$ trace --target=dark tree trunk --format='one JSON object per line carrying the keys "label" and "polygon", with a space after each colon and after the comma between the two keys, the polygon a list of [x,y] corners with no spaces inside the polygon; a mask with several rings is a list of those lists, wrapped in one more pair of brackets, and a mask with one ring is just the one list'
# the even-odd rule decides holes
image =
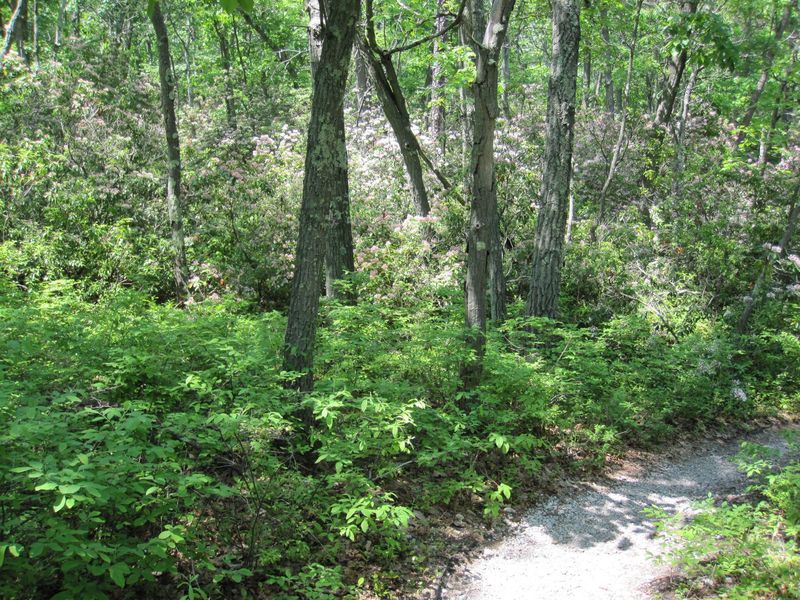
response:
{"label": "dark tree trunk", "polygon": [[[663,143],[665,135],[666,126],[671,120],[676,100],[680,90],[681,83],[688,59],[688,52],[686,48],[672,54],[668,63],[668,76],[662,91],[661,99],[657,106],[655,118],[652,129],[649,136],[647,149],[645,153],[644,166],[640,179],[643,194],[639,200],[639,209],[643,224],[652,229],[653,223],[651,212],[651,206],[654,202],[656,177],[661,161]],[[696,13],[698,4],[697,0],[685,0],[680,7],[685,16]]]}
{"label": "dark tree trunk", "polygon": [[603,8],[600,15],[601,21],[601,38],[603,42],[605,53],[605,63],[603,73],[603,80],[605,95],[605,109],[608,114],[615,115],[615,103],[613,77],[613,56],[608,23],[607,9]]}
{"label": "dark tree trunk", "polygon": [[392,129],[401,151],[412,194],[415,209],[418,215],[425,216],[430,212],[430,204],[423,176],[423,163],[431,169],[444,188],[450,189],[450,183],[426,155],[413,131],[405,97],[399,83],[398,75],[392,58],[395,52],[399,54],[397,48],[391,52],[381,49],[377,43],[373,15],[372,0],[366,0],[365,36],[360,42],[361,48],[368,61],[378,97],[383,111]]}
{"label": "dark tree trunk", "polygon": [[510,100],[511,76],[510,53],[510,40],[506,36],[502,49],[502,72],[503,90],[502,94],[503,112],[506,119],[511,119],[512,115]]}
{"label": "dark tree trunk", "polygon": [[466,323],[468,330],[468,342],[475,353],[472,361],[464,366],[462,375],[465,388],[470,389],[479,383],[482,371],[487,315],[487,279],[490,279],[489,292],[492,299],[492,316],[499,321],[505,318],[505,285],[502,267],[502,248],[498,232],[498,219],[494,151],[495,126],[498,115],[498,63],[507,31],[510,14],[515,4],[514,0],[494,0],[487,19],[483,14],[480,0],[469,0],[468,28],[477,42],[472,45],[476,56],[476,74],[472,89],[474,104],[472,124],[472,144],[469,176],[470,198],[470,220],[467,235],[467,270],[465,291]]}
{"label": "dark tree trunk", "polygon": [[437,0],[437,8],[438,14],[435,26],[437,37],[434,38],[432,48],[431,91],[430,98],[431,107],[430,112],[430,124],[429,131],[432,137],[437,140],[440,153],[444,156],[446,139],[445,132],[445,110],[443,90],[446,83],[440,58],[443,32],[445,28],[444,0]]}
{"label": "dark tree trunk", "polygon": [[578,50],[580,38],[580,9],[577,0],[553,0],[553,48],[551,72],[548,91],[547,134],[540,210],[537,219],[530,290],[526,306],[526,315],[557,318],[559,309],[559,301],[565,232],[572,166]]}
{"label": "dark tree trunk", "polygon": [[604,183],[600,191],[598,216],[590,231],[590,238],[595,242],[597,238],[597,229],[603,225],[606,219],[607,195],[621,156],[625,139],[628,113],[627,108],[631,86],[636,46],[638,38],[638,28],[643,0],[638,0],[637,3],[631,42],[629,47],[629,51],[625,85],[619,107],[621,118],[616,142],[612,152],[612,156]]}
{"label": "dark tree trunk", "polygon": [[[685,145],[687,123],[689,115],[691,96],[699,74],[703,67],[701,66],[693,70],[685,88],[683,98],[680,120],[676,137],[676,149],[673,173],[672,190],[673,196],[678,196],[681,191],[681,184],[685,167],[685,158],[686,152]],[[695,217],[699,217],[699,212]]]}
{"label": "dark tree trunk", "polygon": [[[767,250],[760,270],[751,292],[746,301],[744,309],[737,324],[737,333],[742,334],[747,332],[750,320],[757,304],[761,301],[773,263],[772,250]],[[785,230],[778,247],[777,258],[783,258],[788,253],[800,213],[800,203],[797,198],[800,194],[800,184],[794,189],[794,198],[790,206]]]}
{"label": "dark tree trunk", "polygon": [[765,65],[754,89],[751,94],[747,109],[741,119],[737,124],[738,131],[735,142],[737,146],[743,141],[746,134],[745,130],[751,123],[757,109],[758,103],[769,79],[770,72],[777,52],[777,45],[782,39],[789,25],[795,0],[790,0],[785,7],[781,19],[777,21],[773,32],[775,41],[775,45],[769,47],[765,54]]}
{"label": "dark tree trunk", "polygon": [[[325,262],[325,293],[328,298],[340,297],[337,283],[343,279],[346,273],[354,271],[353,241],[350,214],[350,204],[345,135],[344,104],[333,122],[335,129],[335,136],[340,142],[340,148],[336,151],[346,158],[339,166],[341,170],[331,181],[332,186],[336,186],[331,195],[330,221],[326,239]],[[312,80],[316,80],[319,75],[319,70],[327,16],[323,11],[323,4],[316,0],[306,0],[306,9],[309,15],[308,38]]]}
{"label": "dark tree trunk", "polygon": [[167,193],[166,197],[168,217],[171,231],[174,259],[173,268],[177,299],[182,304],[188,297],[188,268],[186,258],[182,223],[181,186],[181,161],[179,137],[175,109],[175,82],[172,70],[168,34],[159,2],[155,2],[150,15],[157,42],[162,114],[164,121],[168,162]]}
{"label": "dark tree trunk", "polygon": [[213,25],[219,43],[220,55],[224,77],[226,118],[229,129],[233,130],[237,129],[236,109],[234,87],[231,62],[230,49],[227,36],[224,25],[215,19]]}
{"label": "dark tree trunk", "polygon": [[331,207],[341,203],[335,196],[341,193],[342,186],[338,181],[347,170],[344,133],[338,122],[342,113],[349,66],[360,6],[359,0],[339,0],[329,6],[317,76],[314,80],[311,114],[308,131],[299,236],[295,258],[294,274],[283,351],[283,370],[300,374],[293,385],[302,391],[313,389],[313,354],[319,305],[320,287]]}
{"label": "dark tree trunk", "polygon": [[26,0],[18,0],[6,29],[2,52],[0,55],[0,59],[4,58],[10,51],[12,43],[19,35],[17,32],[21,29],[21,19],[24,9],[25,11]]}

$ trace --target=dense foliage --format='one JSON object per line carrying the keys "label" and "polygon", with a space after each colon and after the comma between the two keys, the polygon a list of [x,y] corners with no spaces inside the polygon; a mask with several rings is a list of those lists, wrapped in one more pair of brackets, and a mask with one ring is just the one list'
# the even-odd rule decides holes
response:
{"label": "dense foliage", "polygon": [[[31,0],[0,64],[0,598],[257,598],[406,597],[435,574],[445,549],[435,529],[456,514],[491,523],[509,502],[523,501],[562,473],[596,468],[627,447],[654,447],[680,433],[800,410],[800,260],[791,229],[800,187],[800,133],[796,124],[798,16],[791,3],[756,0],[706,3],[693,13],[666,2],[643,3],[629,93],[624,92],[634,15],[633,3],[605,0],[584,2],[569,223],[557,320],[525,315],[543,170],[551,33],[547,3],[518,2],[511,16],[502,62],[494,167],[509,318],[488,325],[481,383],[465,387],[462,367],[475,359],[464,324],[465,233],[469,220],[470,86],[474,51],[455,28],[431,40],[438,19],[455,20],[462,4],[449,1],[374,2],[378,42],[385,48],[410,47],[392,56],[420,147],[440,173],[424,172],[431,213],[415,215],[400,149],[356,52],[344,107],[355,269],[336,285],[348,293],[321,301],[312,393],[296,391],[282,357],[303,190],[306,125],[312,97],[303,2],[164,2],[176,87],[189,300],[177,303],[164,188],[167,168],[155,46],[145,3],[117,0],[91,4]],[[677,555],[686,567],[746,598],[797,591],[798,479],[796,465],[760,478],[758,504],[711,506],[681,535],[692,542]],[[657,121],[666,83],[683,52],[686,56],[671,120]],[[0,24],[7,33],[17,1],[0,7]],[[436,107],[444,108],[444,129],[434,127]],[[609,174],[617,139],[625,141]]]}

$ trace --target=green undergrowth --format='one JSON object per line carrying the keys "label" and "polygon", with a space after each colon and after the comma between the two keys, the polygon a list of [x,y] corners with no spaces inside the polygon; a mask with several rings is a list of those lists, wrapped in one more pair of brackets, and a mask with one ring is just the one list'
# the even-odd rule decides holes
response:
{"label": "green undergrowth", "polygon": [[658,529],[665,535],[667,550],[663,558],[680,567],[684,576],[677,590],[679,597],[714,597],[734,599],[800,599],[800,459],[800,433],[796,428],[783,431],[789,443],[791,460],[782,467],[776,466],[777,450],[744,441],[737,461],[740,468],[751,480],[747,497],[737,502],[720,502],[710,497],[697,505],[697,513],[688,521],[659,509],[649,510],[657,520]]}
{"label": "green undergrowth", "polygon": [[[494,519],[522,486],[535,485],[548,461],[591,469],[628,445],[650,446],[668,440],[673,433],[722,420],[741,420],[782,409],[798,399],[800,347],[795,336],[767,333],[736,340],[725,327],[701,320],[677,342],[656,332],[648,321],[634,315],[616,318],[597,328],[580,328],[548,321],[513,318],[490,338],[482,387],[467,395],[459,389],[459,365],[466,359],[459,303],[422,304],[413,310],[376,304],[322,306],[315,393],[302,398],[284,389],[279,357],[285,320],[279,313],[255,313],[244,303],[227,299],[176,309],[155,303],[140,293],[120,289],[95,303],[83,302],[70,283],[61,281],[24,292],[7,283],[0,284],[0,591],[2,598],[228,598],[235,597],[322,598],[356,594],[361,586],[392,597],[392,576],[425,563],[429,551],[419,523],[432,511],[469,509]],[[314,416],[314,427],[308,432],[303,417]]]}

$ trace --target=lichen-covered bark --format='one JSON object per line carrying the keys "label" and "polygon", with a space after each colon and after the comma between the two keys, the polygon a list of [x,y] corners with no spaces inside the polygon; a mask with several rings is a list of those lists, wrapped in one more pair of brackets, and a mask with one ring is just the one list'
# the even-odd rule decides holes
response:
{"label": "lichen-covered bark", "polygon": [[561,273],[572,165],[578,52],[580,36],[579,5],[577,0],[553,0],[553,50],[548,92],[545,157],[540,206],[536,227],[530,288],[525,313],[529,316],[544,316],[554,318],[558,316]]}
{"label": "lichen-covered bark", "polygon": [[159,2],[155,2],[150,15],[157,40],[161,104],[165,128],[168,164],[167,189],[166,200],[173,247],[173,270],[176,288],[176,295],[179,302],[185,301],[188,297],[188,267],[186,259],[182,219],[181,188],[181,161],[179,137],[175,109],[175,99],[176,91],[174,77],[171,67],[171,61],[168,34]]}
{"label": "lichen-covered bark", "polygon": [[473,360],[464,366],[462,374],[464,387],[473,388],[480,380],[485,343],[485,334],[487,318],[487,279],[492,276],[490,290],[494,317],[501,321],[505,316],[505,286],[503,280],[501,246],[498,233],[496,184],[494,154],[495,125],[498,114],[498,64],[514,0],[494,0],[488,18],[484,16],[480,0],[469,0],[468,21],[466,28],[477,43],[473,43],[476,59],[476,77],[472,87],[474,106],[472,118],[472,144],[469,169],[470,219],[467,234],[467,271],[465,288],[466,322],[469,344],[474,352]]}
{"label": "lichen-covered bark", "polygon": [[[330,219],[326,240],[325,263],[325,293],[327,298],[335,298],[341,296],[337,282],[343,279],[346,273],[354,271],[354,258],[352,232],[350,214],[350,201],[345,138],[344,109],[343,104],[333,123],[337,130],[336,136],[340,141],[341,147],[338,152],[345,155],[345,159],[340,166],[341,172],[331,181],[336,187],[331,196]],[[306,0],[305,6],[309,16],[308,40],[312,79],[317,77],[325,32],[325,23],[327,22],[326,5],[318,0]]]}
{"label": "lichen-covered bark", "polygon": [[294,277],[283,350],[283,366],[286,371],[298,373],[299,377],[294,382],[295,386],[304,392],[313,388],[313,351],[315,339],[325,245],[331,208],[340,202],[335,196],[342,190],[338,180],[347,169],[343,127],[340,125],[351,53],[360,6],[359,0],[338,0],[328,7],[326,24],[319,64],[314,81],[311,114],[308,130],[299,236],[295,257]]}

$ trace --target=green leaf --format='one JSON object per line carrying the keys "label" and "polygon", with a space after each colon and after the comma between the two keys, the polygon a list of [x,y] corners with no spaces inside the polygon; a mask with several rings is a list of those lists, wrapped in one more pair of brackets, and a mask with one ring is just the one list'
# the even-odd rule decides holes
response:
{"label": "green leaf", "polygon": [[18,558],[20,555],[20,553],[23,548],[21,545],[15,544],[13,544],[9,546],[8,550],[11,555]]}
{"label": "green leaf", "polygon": [[58,512],[63,509],[66,503],[67,497],[62,495],[60,500],[58,504],[54,505],[53,508],[54,512]]}
{"label": "green leaf", "polygon": [[254,6],[254,1],[252,0],[239,0],[239,5],[241,9],[248,13],[252,11]]}
{"label": "green leaf", "polygon": [[109,574],[114,583],[121,588],[124,588],[125,584],[125,575],[129,573],[130,569],[127,564],[123,563],[116,563],[109,567]]}
{"label": "green leaf", "polygon": [[222,6],[224,10],[230,13],[234,13],[236,10],[239,4],[238,0],[220,0]]}
{"label": "green leaf", "polygon": [[34,490],[37,491],[48,491],[56,489],[58,487],[56,483],[52,482],[46,482],[35,487]]}
{"label": "green leaf", "polygon": [[77,484],[71,484],[69,485],[62,485],[58,486],[59,491],[63,494],[67,495],[68,494],[73,494],[79,491],[81,486]]}

